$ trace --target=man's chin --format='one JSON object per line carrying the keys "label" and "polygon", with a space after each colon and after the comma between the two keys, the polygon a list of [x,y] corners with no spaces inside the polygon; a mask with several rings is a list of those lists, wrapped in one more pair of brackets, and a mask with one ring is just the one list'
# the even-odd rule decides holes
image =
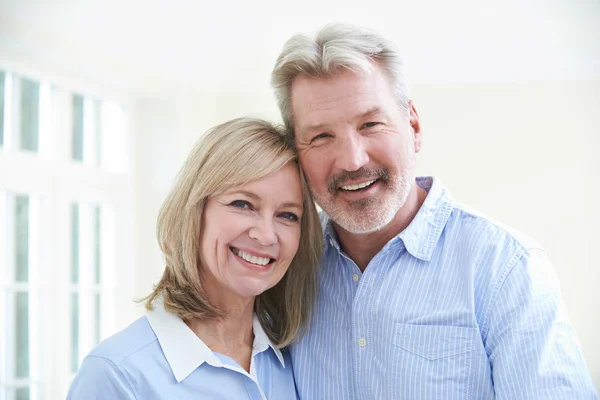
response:
{"label": "man's chin", "polygon": [[390,223],[393,217],[393,213],[386,213],[388,214],[392,214],[391,216],[378,214],[374,215],[371,213],[363,211],[361,212],[353,211],[355,212],[334,215],[328,214],[335,224],[339,227],[352,234],[361,235],[372,233],[377,231],[383,228]]}

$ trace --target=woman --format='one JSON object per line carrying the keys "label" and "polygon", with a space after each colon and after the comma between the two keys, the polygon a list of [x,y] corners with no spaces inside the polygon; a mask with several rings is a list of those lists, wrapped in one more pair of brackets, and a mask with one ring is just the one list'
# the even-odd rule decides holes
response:
{"label": "woman", "polygon": [[159,215],[157,231],[166,266],[162,279],[146,299],[147,314],[122,331],[104,341],[85,358],[69,392],[68,399],[295,399],[296,395],[289,355],[284,348],[292,342],[309,316],[316,290],[316,267],[323,240],[318,215],[293,151],[277,128],[262,120],[241,118],[216,126],[201,138],[181,170],[176,184],[163,205]]}

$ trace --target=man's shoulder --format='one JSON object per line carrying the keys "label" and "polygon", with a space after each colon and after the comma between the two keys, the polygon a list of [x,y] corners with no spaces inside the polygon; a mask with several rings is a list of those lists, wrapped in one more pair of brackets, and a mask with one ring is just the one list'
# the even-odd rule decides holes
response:
{"label": "man's shoulder", "polygon": [[144,351],[151,351],[150,345],[158,340],[145,316],[138,319],[122,330],[104,340],[89,353],[88,357],[97,357],[106,359],[117,365],[121,364],[132,355]]}
{"label": "man's shoulder", "polygon": [[453,210],[447,223],[447,229],[452,230],[457,230],[463,239],[470,240],[483,246],[487,243],[502,247],[510,247],[520,251],[527,251],[535,249],[543,249],[539,243],[529,235],[517,229],[508,226],[494,219],[489,217],[477,210],[463,204],[453,204]]}

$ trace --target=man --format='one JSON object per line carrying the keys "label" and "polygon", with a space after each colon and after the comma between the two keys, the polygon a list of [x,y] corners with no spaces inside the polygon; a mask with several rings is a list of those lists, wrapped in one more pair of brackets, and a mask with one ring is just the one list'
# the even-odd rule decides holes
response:
{"label": "man", "polygon": [[376,33],[352,26],[330,25],[320,31],[315,40],[298,34],[287,41],[271,76],[281,113],[299,153],[300,161],[318,204],[324,209],[325,252],[321,264],[319,301],[305,336],[291,351],[299,396],[304,399],[494,399],[588,399],[597,397],[579,345],[562,303],[557,278],[543,249],[530,239],[516,234],[455,204],[446,188],[434,177],[415,177],[416,154],[423,146],[419,115],[408,95],[402,71],[402,60],[392,45]]}

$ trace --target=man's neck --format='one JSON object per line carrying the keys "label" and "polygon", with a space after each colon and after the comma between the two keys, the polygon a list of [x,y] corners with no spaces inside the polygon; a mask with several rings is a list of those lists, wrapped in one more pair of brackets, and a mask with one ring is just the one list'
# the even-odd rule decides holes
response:
{"label": "man's neck", "polygon": [[341,246],[349,257],[355,262],[361,271],[364,271],[371,260],[389,241],[405,229],[412,221],[427,197],[427,192],[419,187],[415,184],[405,204],[399,211],[391,222],[383,228],[371,233],[363,234],[354,234],[347,231],[334,223],[334,225]]}

